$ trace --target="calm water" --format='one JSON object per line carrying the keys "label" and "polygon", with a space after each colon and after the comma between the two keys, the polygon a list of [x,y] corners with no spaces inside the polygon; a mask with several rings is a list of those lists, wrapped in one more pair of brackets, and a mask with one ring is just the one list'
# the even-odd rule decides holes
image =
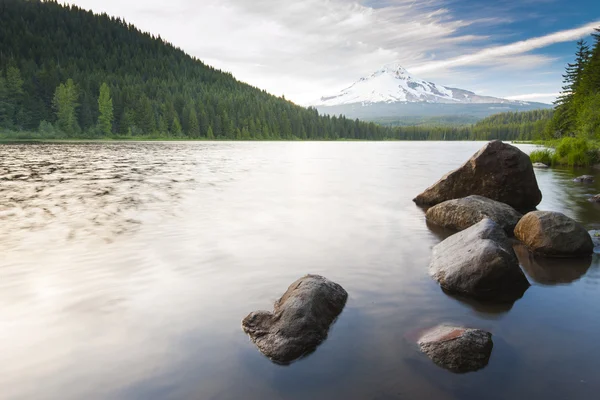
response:
{"label": "calm water", "polygon": [[[137,143],[133,144],[86,144],[0,145],[0,398],[5,399],[266,399],[592,399],[600,393],[600,261],[545,263],[518,251],[533,286],[514,305],[490,306],[448,296],[426,275],[431,249],[446,233],[428,229],[422,212],[410,199],[473,154],[484,143]],[[290,283],[307,273],[321,274],[343,285],[351,297],[325,343],[314,354],[287,367],[277,366],[261,355],[240,329],[241,319],[255,309],[269,309]],[[411,339],[415,331],[445,322],[490,330],[496,343],[487,369],[458,376],[439,368],[417,350]],[[586,201],[586,195],[600,193],[600,186],[571,183],[574,171],[536,171],[545,198],[539,209],[562,211],[593,229],[600,227],[600,208]]]}

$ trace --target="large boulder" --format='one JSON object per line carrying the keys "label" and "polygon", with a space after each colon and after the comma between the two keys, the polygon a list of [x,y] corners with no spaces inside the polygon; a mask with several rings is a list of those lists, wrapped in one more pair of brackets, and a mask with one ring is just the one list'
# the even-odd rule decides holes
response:
{"label": "large boulder", "polygon": [[251,312],[242,322],[242,327],[263,354],[275,362],[285,364],[290,362],[314,350],[327,336],[330,326],[343,309],[347,300],[348,294],[341,286],[319,275],[308,275],[293,283],[279,300],[275,303],[273,312],[263,311]]}
{"label": "large boulder", "polygon": [[509,238],[501,227],[490,219],[485,219],[475,225],[450,237],[433,248],[433,256],[429,270],[432,277],[439,282],[442,288],[449,292],[484,300],[513,301],[521,297],[530,285],[520,267]]}
{"label": "large boulder", "polygon": [[442,325],[425,332],[418,341],[419,348],[424,353],[436,364],[441,367],[457,373],[462,373],[476,371],[487,365],[493,348],[492,335],[489,333],[481,330]]}
{"label": "large boulder", "polygon": [[509,205],[492,200],[481,196],[474,195],[465,198],[446,201],[428,209],[426,216],[428,221],[445,228],[461,231],[468,228],[487,218],[491,219],[503,228],[507,234],[512,235],[516,226],[522,215]]}
{"label": "large boulder", "polygon": [[582,225],[561,213],[544,211],[535,211],[527,214],[520,220],[515,229],[515,237],[525,244],[533,253],[549,257],[579,257],[588,256],[593,253],[594,247],[591,236]]}
{"label": "large boulder", "polygon": [[527,155],[517,148],[500,141],[492,141],[485,146],[463,165],[458,169],[449,173],[414,199],[418,205],[427,206],[433,206],[448,200],[466,197],[472,195],[480,195],[507,204],[520,211],[528,211],[534,209],[541,201],[542,195],[539,189],[531,161]]}

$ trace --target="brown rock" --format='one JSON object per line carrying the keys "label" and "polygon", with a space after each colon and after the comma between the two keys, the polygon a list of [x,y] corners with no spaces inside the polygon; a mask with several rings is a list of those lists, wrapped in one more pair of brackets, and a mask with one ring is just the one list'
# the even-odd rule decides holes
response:
{"label": "brown rock", "polygon": [[492,335],[489,333],[481,330],[442,325],[425,332],[418,341],[419,348],[424,353],[437,365],[453,372],[460,373],[475,371],[485,367],[488,363],[493,348]]}
{"label": "brown rock", "polygon": [[544,211],[536,211],[528,214],[523,217],[517,225],[515,229],[515,237],[521,241],[533,252],[540,255],[551,257],[577,257],[588,256],[592,254],[594,249],[594,245],[589,234],[582,225],[561,213]]}
{"label": "brown rock", "polygon": [[507,204],[520,211],[526,211],[534,209],[541,201],[542,195],[539,189],[531,161],[529,157],[517,148],[499,141],[492,141],[485,146],[460,168],[447,174],[436,183],[414,199],[418,205],[431,206],[450,200],[474,195],[478,195]]}
{"label": "brown rock", "polygon": [[275,362],[284,364],[292,361],[314,350],[327,336],[330,326],[344,308],[348,294],[341,286],[319,275],[308,275],[293,283],[279,300],[275,303],[273,312],[263,311],[251,312],[242,322],[242,327],[263,354]]}
{"label": "brown rock", "polygon": [[446,201],[430,208],[426,214],[427,221],[448,229],[456,230],[460,231],[468,228],[487,218],[492,220],[502,227],[506,233],[512,236],[516,225],[522,216],[519,212],[506,204],[495,201],[481,196],[474,195],[465,198]]}

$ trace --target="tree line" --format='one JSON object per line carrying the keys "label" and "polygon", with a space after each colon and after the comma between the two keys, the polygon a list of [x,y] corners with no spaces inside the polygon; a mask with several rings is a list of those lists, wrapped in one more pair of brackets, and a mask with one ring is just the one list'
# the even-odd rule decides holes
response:
{"label": "tree line", "polygon": [[547,114],[543,112],[521,113],[486,119],[472,126],[413,126],[387,127],[339,116],[320,115],[315,109],[302,107],[236,80],[232,75],[211,68],[158,37],[142,32],[121,19],[93,13],[74,6],[62,5],[55,1],[0,0],[0,88],[0,130],[41,138],[161,138],[251,140],[414,140],[533,139]]}

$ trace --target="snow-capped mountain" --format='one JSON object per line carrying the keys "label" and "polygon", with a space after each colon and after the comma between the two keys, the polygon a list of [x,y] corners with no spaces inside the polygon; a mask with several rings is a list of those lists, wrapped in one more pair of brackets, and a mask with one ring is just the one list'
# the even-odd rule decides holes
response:
{"label": "snow-capped mountain", "polygon": [[413,77],[402,67],[396,64],[385,66],[367,77],[362,78],[358,81],[338,94],[333,96],[322,97],[315,105],[319,107],[329,107],[356,104],[369,105],[379,103],[425,103],[448,104],[511,104],[528,105],[524,102],[509,100],[486,96],[480,96],[470,91],[447,87]]}

